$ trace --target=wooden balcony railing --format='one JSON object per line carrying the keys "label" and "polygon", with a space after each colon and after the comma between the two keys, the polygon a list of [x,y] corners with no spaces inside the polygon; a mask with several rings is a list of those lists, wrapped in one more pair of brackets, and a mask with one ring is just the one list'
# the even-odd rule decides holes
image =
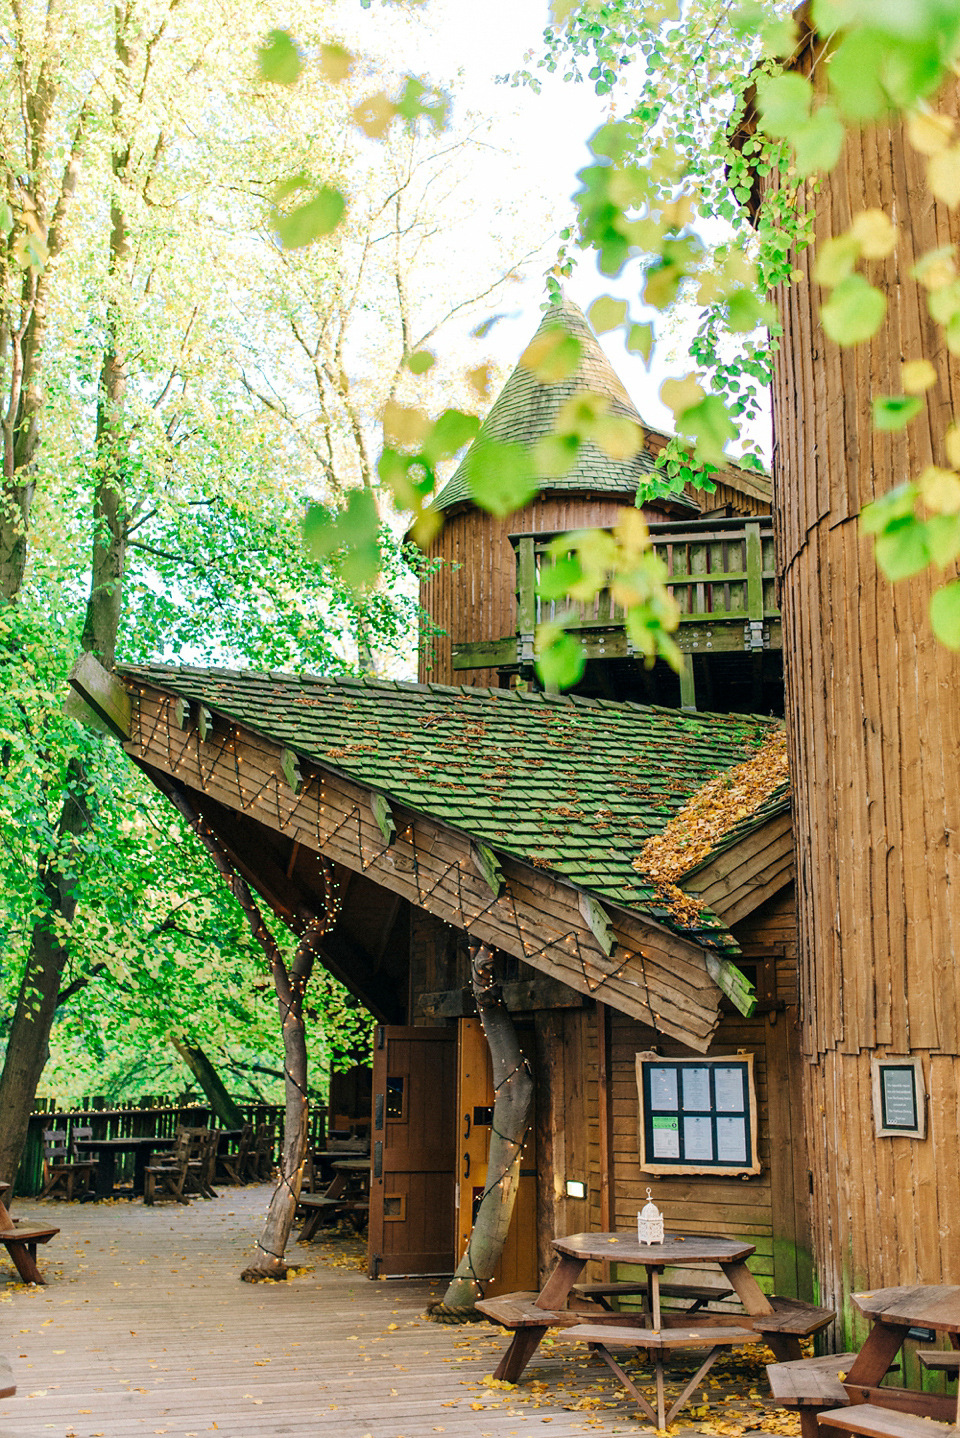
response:
{"label": "wooden balcony railing", "polygon": [[[780,616],[777,606],[772,521],[764,517],[656,523],[649,527],[655,549],[667,566],[669,588],[682,611],[675,640],[685,653],[754,652],[782,647]],[[562,612],[574,616],[567,629],[582,641],[588,658],[629,658],[634,652],[624,627],[624,614],[605,589],[590,603],[541,600],[538,589],[541,566],[550,565],[549,548],[557,533],[511,535],[517,566],[517,633],[496,640],[461,643],[453,635],[453,669],[460,670],[493,667],[508,669],[533,665],[536,626]]]}

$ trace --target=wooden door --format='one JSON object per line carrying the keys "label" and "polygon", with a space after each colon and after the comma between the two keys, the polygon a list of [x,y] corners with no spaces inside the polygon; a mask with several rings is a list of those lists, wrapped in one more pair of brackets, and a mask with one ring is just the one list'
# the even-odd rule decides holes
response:
{"label": "wooden door", "polygon": [[[457,1259],[463,1256],[472,1227],[474,1215],[485,1185],[494,1096],[490,1053],[478,1018],[460,1019],[458,1053],[457,1100],[458,1129],[457,1154]],[[536,1187],[535,1120],[532,1114],[528,1138],[522,1153],[517,1199],[501,1260],[494,1277],[483,1286],[488,1295],[538,1288],[536,1217]],[[522,1047],[526,1049],[525,1034],[520,1035]],[[532,1032],[529,1046],[532,1052]]]}
{"label": "wooden door", "polygon": [[450,1274],[454,1266],[454,1208],[456,1056],[455,1030],[439,1028],[378,1026],[374,1036],[372,1160],[367,1274],[372,1278],[388,1275]]}

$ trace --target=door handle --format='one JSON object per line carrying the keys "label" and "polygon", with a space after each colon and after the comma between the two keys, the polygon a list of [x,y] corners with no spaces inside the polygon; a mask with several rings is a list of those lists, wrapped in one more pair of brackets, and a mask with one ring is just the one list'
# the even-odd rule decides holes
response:
{"label": "door handle", "polygon": [[471,1131],[471,1118],[469,1113],[465,1113],[464,1118],[465,1124],[464,1139],[469,1139]]}
{"label": "door handle", "polygon": [[463,1175],[464,1179],[468,1179],[470,1175],[471,1162],[469,1153],[464,1153],[464,1170]]}

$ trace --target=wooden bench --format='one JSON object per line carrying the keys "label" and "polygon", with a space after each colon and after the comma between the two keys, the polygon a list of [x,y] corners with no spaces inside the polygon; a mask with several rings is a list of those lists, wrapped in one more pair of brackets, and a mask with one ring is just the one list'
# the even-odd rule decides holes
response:
{"label": "wooden bench", "polygon": [[[639,1406],[661,1431],[665,1429],[703,1378],[723,1348],[761,1342],[761,1335],[755,1330],[737,1325],[699,1327],[692,1325],[655,1330],[647,1328],[619,1326],[604,1321],[600,1324],[579,1324],[566,1328],[562,1335],[563,1340],[583,1341],[604,1360]],[[692,1347],[709,1349],[708,1356],[668,1410],[665,1404],[663,1358],[665,1350]],[[656,1413],[629,1376],[609,1352],[609,1345],[646,1349],[654,1355],[657,1398]]]}
{"label": "wooden bench", "polygon": [[369,1200],[345,1197],[336,1199],[325,1195],[306,1193],[301,1193],[298,1205],[307,1211],[297,1241],[309,1242],[314,1236],[324,1217],[335,1217],[348,1216],[359,1231],[369,1212]]}
{"label": "wooden bench", "polygon": [[[691,1301],[691,1306],[682,1311],[688,1314],[697,1313],[706,1303],[722,1301],[732,1296],[734,1290],[727,1288],[689,1285],[684,1283],[669,1283],[661,1282],[659,1286],[660,1297]],[[626,1281],[592,1284],[575,1284],[570,1292],[580,1297],[591,1299],[608,1311],[614,1311],[606,1300],[611,1297],[646,1295],[648,1290],[646,1281]]]}
{"label": "wooden bench", "polygon": [[849,1400],[839,1375],[848,1373],[857,1355],[854,1351],[820,1357],[767,1365],[767,1374],[772,1396],[780,1406],[799,1412],[802,1438],[815,1438],[818,1431],[816,1419],[818,1413],[846,1405]]}
{"label": "wooden bench", "polygon": [[916,1356],[921,1365],[928,1370],[945,1372],[949,1376],[957,1376],[960,1371],[960,1351],[928,1350],[916,1350]]}
{"label": "wooden bench", "polygon": [[4,1357],[0,1355],[0,1400],[12,1396],[16,1393],[16,1385],[13,1378],[10,1362]]}
{"label": "wooden bench", "polygon": [[811,1336],[828,1326],[835,1316],[835,1310],[787,1297],[771,1296],[769,1301],[775,1312],[770,1315],[755,1315],[750,1318],[751,1325],[764,1336],[780,1362],[801,1361],[803,1356],[801,1339]]}
{"label": "wooden bench", "polygon": [[[934,1420],[916,1414],[871,1403],[860,1403],[844,1408],[819,1413],[817,1420],[819,1428],[828,1433],[833,1431],[855,1435],[859,1438],[960,1438],[960,1428],[954,1423]],[[895,1394],[897,1390],[883,1390],[884,1394]]]}
{"label": "wooden bench", "polygon": [[23,1282],[43,1285],[45,1282],[37,1265],[36,1256],[37,1245],[47,1243],[61,1231],[58,1227],[45,1227],[27,1224],[0,1229],[0,1244],[5,1246]]}

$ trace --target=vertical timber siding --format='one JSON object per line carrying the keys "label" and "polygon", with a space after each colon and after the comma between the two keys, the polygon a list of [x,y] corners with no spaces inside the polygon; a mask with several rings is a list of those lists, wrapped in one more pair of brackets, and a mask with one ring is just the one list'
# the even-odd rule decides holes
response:
{"label": "vertical timber siding", "polygon": [[[960,369],[926,312],[925,293],[908,277],[918,255],[960,240],[960,216],[933,202],[924,185],[924,162],[897,128],[871,127],[854,134],[817,200],[817,243],[844,231],[858,211],[879,206],[899,226],[898,252],[863,269],[888,297],[887,318],[873,342],[841,351],[821,331],[809,249],[798,260],[806,280],[778,297],[784,328],[774,384],[774,503],[782,598],[788,725],[794,774],[806,1124],[813,1181],[813,1229],[822,1300],[842,1308],[841,1346],[863,1337],[848,1302],[851,1291],[887,1285],[960,1283],[958,986],[960,974],[960,657],[936,645],[926,610],[933,587],[952,575],[923,574],[892,587],[877,571],[870,542],[859,535],[857,517],[864,504],[932,464],[944,465],[943,432],[960,408]],[[923,1055],[928,1100],[926,1140],[874,1137],[870,1059],[875,1055]],[[876,433],[870,425],[870,395],[901,393],[900,364],[923,356],[934,362],[939,374],[924,411],[901,433]],[[936,107],[958,116],[958,93],[952,87]]]}

